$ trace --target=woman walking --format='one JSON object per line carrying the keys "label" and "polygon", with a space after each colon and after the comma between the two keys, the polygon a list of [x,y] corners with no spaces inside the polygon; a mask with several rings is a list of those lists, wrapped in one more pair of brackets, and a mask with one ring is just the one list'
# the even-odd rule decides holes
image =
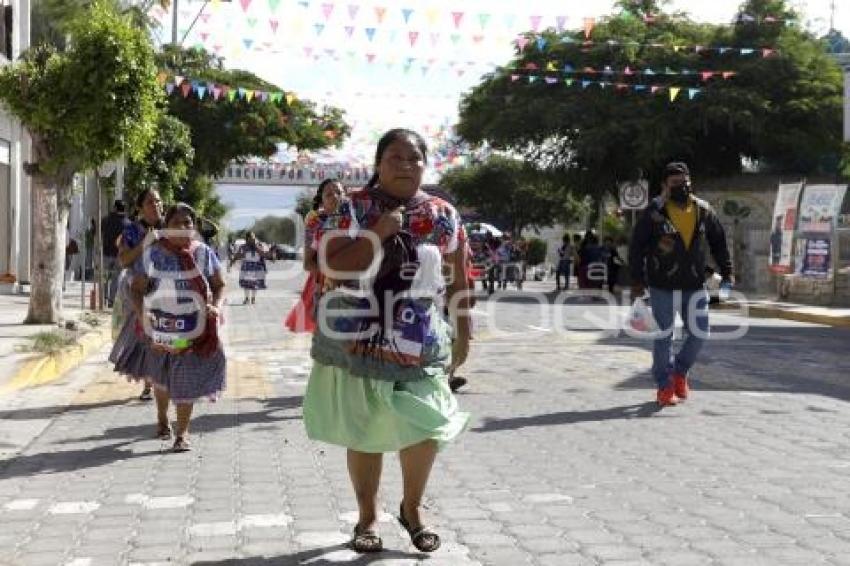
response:
{"label": "woman walking", "polygon": [[[156,236],[156,230],[162,228],[162,201],[157,190],[150,188],[140,193],[135,201],[136,213],[136,221],[126,224],[118,243],[118,260],[122,269],[116,294],[120,296],[119,302],[123,317],[118,316],[115,324],[121,328],[113,346],[109,359],[115,366],[115,370],[126,375],[129,379],[144,381],[144,388],[139,398],[143,401],[152,401],[151,385],[142,363],[147,346],[136,333],[136,319],[130,305],[129,287],[131,268],[142,256],[146,246],[153,242]],[[113,306],[117,311],[119,306]]]}
{"label": "woman walking", "polygon": [[157,408],[157,435],[163,440],[171,437],[168,410],[170,401],[175,404],[177,417],[173,452],[189,451],[188,432],[194,402],[202,398],[215,400],[225,388],[226,358],[218,333],[224,285],[220,262],[212,249],[200,241],[195,230],[195,212],[188,205],[179,203],[169,208],[165,216],[166,234],[156,240],[133,266],[131,290],[135,315],[141,322],[147,347],[141,362],[154,385]]}
{"label": "woman walking", "polygon": [[[465,235],[457,211],[449,204],[420,190],[428,150],[421,136],[409,130],[397,129],[386,132],[377,145],[374,175],[365,188],[351,195],[335,215],[329,215],[317,232],[313,242],[314,250],[326,249],[325,276],[334,278],[336,289],[328,292],[317,315],[320,325],[313,338],[312,354],[314,364],[304,402],[305,425],[309,438],[347,447],[348,470],[360,513],[350,546],[358,552],[380,551],[384,544],[376,530],[378,515],[378,495],[383,453],[399,451],[403,481],[403,496],[397,517],[418,550],[431,553],[441,546],[440,536],[425,526],[419,508],[438,449],[455,439],[468,425],[469,415],[460,411],[447,383],[448,368],[461,366],[467,357],[469,342]],[[367,305],[376,305],[377,316],[362,316]],[[451,323],[442,313],[446,297],[451,308]],[[445,287],[443,268],[455,274]],[[380,261],[377,271],[369,267]],[[458,293],[460,301],[450,301]]]}
{"label": "woman walking", "polygon": [[323,279],[319,270],[316,251],[311,246],[316,231],[330,214],[335,214],[345,193],[342,183],[333,179],[325,179],[319,186],[313,202],[313,209],[305,216],[305,228],[303,268],[308,274],[299,300],[293,307],[285,319],[285,327],[293,332],[313,332],[315,328],[315,297],[317,289],[321,289]]}
{"label": "woman walking", "polygon": [[265,279],[267,271],[265,260],[265,255],[258,243],[256,236],[253,232],[248,232],[246,236],[246,243],[230,262],[241,260],[239,283],[245,294],[243,304],[255,304],[256,299],[257,289],[265,289]]}

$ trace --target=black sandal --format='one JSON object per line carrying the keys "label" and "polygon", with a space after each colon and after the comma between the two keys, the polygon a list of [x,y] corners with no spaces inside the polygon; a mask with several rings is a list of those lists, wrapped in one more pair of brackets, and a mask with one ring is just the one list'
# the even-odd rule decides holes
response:
{"label": "black sandal", "polygon": [[423,526],[412,528],[404,517],[403,504],[401,504],[398,517],[397,518],[400,524],[403,526],[410,536],[412,544],[421,552],[430,553],[435,551],[441,547],[441,541],[440,536],[428,528]]}
{"label": "black sandal", "polygon": [[178,453],[181,452],[187,452],[191,450],[190,444],[186,441],[184,437],[178,435],[175,439],[172,449],[172,452]]}
{"label": "black sandal", "polygon": [[156,436],[159,440],[168,440],[172,437],[172,433],[169,422],[159,423],[158,422]]}
{"label": "black sandal", "polygon": [[383,551],[383,543],[381,537],[372,529],[361,528],[359,524],[354,527],[353,537],[348,545],[357,553],[371,553]]}

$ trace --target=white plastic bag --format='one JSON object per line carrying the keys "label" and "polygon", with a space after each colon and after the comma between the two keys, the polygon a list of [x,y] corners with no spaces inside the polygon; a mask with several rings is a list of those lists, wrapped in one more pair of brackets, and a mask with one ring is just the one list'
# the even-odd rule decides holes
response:
{"label": "white plastic bag", "polygon": [[628,321],[629,328],[637,332],[653,332],[656,328],[655,320],[644,299],[638,297],[632,305]]}

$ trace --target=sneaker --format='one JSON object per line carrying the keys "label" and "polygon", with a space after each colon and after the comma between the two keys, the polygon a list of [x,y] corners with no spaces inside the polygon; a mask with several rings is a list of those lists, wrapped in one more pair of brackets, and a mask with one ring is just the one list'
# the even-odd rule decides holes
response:
{"label": "sneaker", "polygon": [[678,404],[679,400],[676,396],[673,386],[669,386],[665,388],[658,389],[657,394],[657,401],[658,405],[662,407],[669,406],[674,406]]}
{"label": "sneaker", "polygon": [[683,401],[687,399],[689,395],[689,387],[686,375],[681,373],[673,373],[672,376],[674,393],[676,397]]}

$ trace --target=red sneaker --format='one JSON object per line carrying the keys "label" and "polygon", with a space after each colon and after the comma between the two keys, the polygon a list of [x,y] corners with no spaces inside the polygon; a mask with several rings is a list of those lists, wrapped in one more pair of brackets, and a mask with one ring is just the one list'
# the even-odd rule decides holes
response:
{"label": "red sneaker", "polygon": [[689,387],[686,374],[674,373],[672,375],[673,387],[675,395],[681,400],[686,400],[689,395]]}
{"label": "red sneaker", "polygon": [[662,407],[669,406],[673,406],[678,405],[679,401],[672,386],[665,387],[667,388],[658,389],[657,394],[657,401],[658,405]]}

